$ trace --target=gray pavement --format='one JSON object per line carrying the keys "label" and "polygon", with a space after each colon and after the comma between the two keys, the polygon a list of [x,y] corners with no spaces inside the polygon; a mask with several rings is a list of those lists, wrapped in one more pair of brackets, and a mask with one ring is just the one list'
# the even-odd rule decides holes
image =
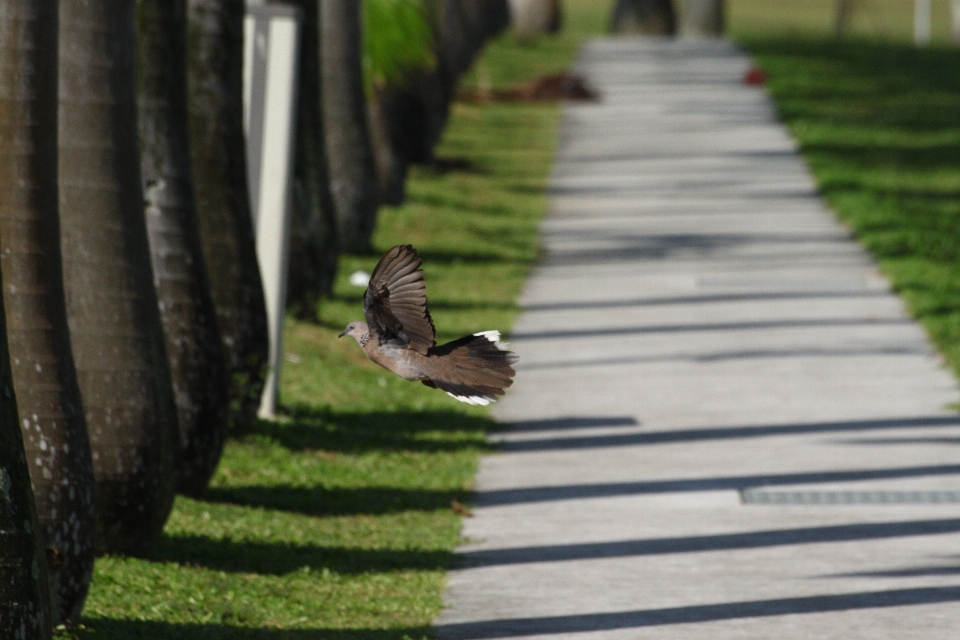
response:
{"label": "gray pavement", "polygon": [[494,414],[513,427],[496,436],[503,450],[484,459],[477,479],[477,510],[464,524],[463,568],[452,573],[437,631],[442,640],[477,638],[863,638],[960,638],[960,418],[946,406],[960,399],[955,381],[867,255],[826,208],[763,90],[740,83],[749,60],[730,43],[604,40],[587,45],[578,66],[605,95],[603,103],[567,106],[552,183],[551,212],[541,228],[545,254],[526,287],[511,344],[522,357],[516,384]]}

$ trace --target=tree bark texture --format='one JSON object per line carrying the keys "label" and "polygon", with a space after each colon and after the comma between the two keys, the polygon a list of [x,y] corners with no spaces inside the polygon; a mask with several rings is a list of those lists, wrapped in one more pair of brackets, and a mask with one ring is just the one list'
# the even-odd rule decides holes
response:
{"label": "tree bark texture", "polygon": [[461,0],[461,4],[468,38],[471,64],[489,40],[510,26],[510,7],[507,0]]}
{"label": "tree bark texture", "polygon": [[680,16],[679,35],[686,37],[701,37],[715,38],[723,36],[724,26],[724,0],[682,0],[682,9]]}
{"label": "tree bark texture", "polygon": [[671,36],[676,34],[676,16],[671,0],[617,0],[614,10],[611,23],[611,31],[615,33]]}
{"label": "tree bark texture", "polygon": [[[487,29],[484,44],[510,27],[510,8],[508,0],[484,0],[484,4],[486,8],[486,21]],[[562,23],[562,6],[559,0],[555,0],[557,8],[555,15],[555,31],[559,29]]]}
{"label": "tree bark texture", "polygon": [[242,96],[243,23],[244,5],[236,0],[188,0],[188,104],[190,148],[200,235],[225,359],[228,384],[228,427],[240,430],[249,429],[255,422],[265,378],[268,355],[268,328],[263,290],[258,264],[247,182]]}
{"label": "tree bark texture", "polygon": [[299,93],[297,103],[297,133],[294,172],[294,201],[288,276],[287,304],[304,317],[315,317],[315,305],[319,297],[331,295],[337,270],[338,247],[334,200],[331,192],[323,126],[323,115],[320,94],[320,27],[318,11],[318,0],[300,0],[299,4],[303,12],[303,28],[299,69]]}
{"label": "tree bark texture", "polygon": [[[42,539],[36,513],[28,465],[24,450],[6,340],[7,330],[0,298],[0,638],[15,640],[44,640],[51,637],[51,606]],[[25,3],[5,3],[0,9],[0,29],[4,30],[11,16],[18,15],[29,21],[36,14],[28,10]],[[4,66],[0,71],[5,77],[9,70]],[[9,139],[2,139],[3,146],[9,144]],[[10,42],[4,41],[0,45],[5,48]]]}
{"label": "tree bark texture", "polygon": [[466,66],[462,72],[466,72],[472,64],[477,54],[482,48],[487,36],[486,9],[486,3],[481,0],[468,1],[460,0],[459,4],[463,21],[464,43],[466,50]]}
{"label": "tree bark texture", "polygon": [[324,122],[325,141],[331,187],[335,208],[340,249],[351,253],[370,252],[378,205],[378,184],[368,120],[361,59],[360,3],[352,0],[319,0],[321,97]]}
{"label": "tree bark texture", "polygon": [[446,72],[438,69],[422,70],[412,73],[405,85],[385,88],[379,95],[379,106],[393,150],[404,163],[411,164],[430,164],[434,162],[434,148],[439,142],[448,117],[453,84],[445,79]]}
{"label": "tree bark texture", "polygon": [[[436,72],[445,100],[445,109],[448,110],[457,83],[462,75],[470,69],[476,57],[486,42],[509,26],[509,7],[505,0],[437,0],[436,37],[437,63]],[[446,113],[443,120],[445,127]]]}
{"label": "tree bark texture", "polygon": [[88,592],[94,562],[96,523],[93,498],[94,480],[90,446],[71,349],[64,298],[58,213],[57,160],[57,4],[43,1],[14,0],[0,4],[0,130],[4,131],[0,146],[0,259],[14,386],[23,419],[20,423],[45,548],[54,625],[77,619]]}
{"label": "tree bark texture", "polygon": [[226,432],[226,376],[221,343],[198,229],[191,169],[187,123],[186,82],[186,0],[138,0],[138,117],[140,136],[141,174],[144,193],[144,211],[149,237],[153,271],[177,411],[180,457],[178,490],[188,495],[199,496],[205,489],[221,458]]}
{"label": "tree bark texture", "polygon": [[129,0],[61,0],[59,30],[59,197],[66,306],[74,355],[93,454],[98,525],[98,545],[103,552],[129,552],[147,548],[158,538],[173,503],[176,477],[175,461],[176,415],[151,269],[141,186],[135,91],[135,3]]}
{"label": "tree bark texture", "polygon": [[473,54],[471,50],[471,39],[468,31],[467,22],[462,0],[438,0],[437,56],[438,70],[443,71],[450,86],[451,95],[457,80],[463,73],[469,69],[473,59]]}

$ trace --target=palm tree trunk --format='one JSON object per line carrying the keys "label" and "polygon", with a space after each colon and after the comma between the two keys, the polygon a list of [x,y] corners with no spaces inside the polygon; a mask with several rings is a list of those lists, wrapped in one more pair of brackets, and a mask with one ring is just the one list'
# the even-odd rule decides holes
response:
{"label": "palm tree trunk", "polygon": [[385,205],[400,206],[406,198],[405,186],[408,164],[396,144],[396,130],[403,128],[405,123],[395,119],[395,112],[391,110],[391,98],[393,93],[389,87],[376,87],[367,105],[372,147],[373,147],[378,180],[378,199]]}
{"label": "palm tree trunk", "polygon": [[335,207],[331,191],[323,127],[323,113],[320,95],[320,26],[318,12],[318,0],[300,0],[299,4],[303,12],[303,34],[301,42],[297,107],[297,133],[294,174],[294,201],[289,260],[287,302],[302,317],[315,317],[315,304],[320,297],[331,295],[337,268],[338,249]]}
{"label": "palm tree trunk", "polygon": [[138,0],[138,105],[142,182],[153,270],[177,410],[180,450],[179,491],[198,497],[205,489],[219,461],[223,448],[226,429],[226,373],[197,223],[187,129],[186,76],[186,0]]}
{"label": "palm tree trunk", "polygon": [[74,355],[94,459],[99,547],[104,551],[135,551],[149,546],[159,536],[173,502],[176,478],[175,461],[176,415],[151,269],[141,187],[135,92],[135,3],[129,0],[62,0],[60,5],[59,42],[59,195],[66,306]]}
{"label": "palm tree trunk", "polygon": [[[46,565],[26,457],[24,451],[6,341],[7,333],[0,299],[0,538],[3,542],[0,546],[0,638],[21,640],[46,639],[51,637],[51,618],[50,591],[47,579]],[[11,13],[22,6],[6,3],[0,7],[0,45],[6,46]],[[23,15],[30,16],[26,10]]]}
{"label": "palm tree trunk", "polygon": [[405,164],[434,164],[434,147],[440,140],[447,118],[450,100],[453,96],[440,76],[441,69],[421,69],[411,73],[404,85],[387,87],[378,97],[378,106],[388,127],[388,134],[395,152]]}
{"label": "palm tree trunk", "polygon": [[[381,135],[389,141],[390,148],[379,160],[381,167],[392,171],[393,189],[409,164],[431,164],[435,162],[434,147],[439,143],[448,118],[449,109],[458,80],[487,40],[495,36],[509,26],[509,8],[505,0],[471,0],[469,5],[461,0],[429,0],[427,14],[434,28],[437,64],[431,69],[421,69],[411,72],[402,84],[390,85],[377,89],[375,103],[376,119],[372,116],[370,121],[376,123],[374,139]],[[477,30],[472,35],[467,32],[471,29]]]}
{"label": "palm tree trunk", "polygon": [[[461,4],[469,46],[469,66],[492,37],[509,26],[510,20],[510,8],[507,0],[461,0]],[[559,28],[559,17],[555,21],[555,28]]]}
{"label": "palm tree trunk", "polygon": [[689,37],[722,37],[724,28],[724,0],[683,0],[679,30],[679,35]]}
{"label": "palm tree trunk", "polygon": [[[500,34],[510,26],[511,13],[509,0],[483,0],[485,15],[484,22],[486,29],[484,36],[484,43]],[[550,0],[551,8],[550,7],[551,18],[549,27],[551,33],[556,33],[562,27],[562,6],[559,0]]]}
{"label": "palm tree trunk", "polygon": [[[47,581],[47,566],[23,442],[7,342],[6,312],[0,295],[0,541],[0,638],[49,638],[52,630],[51,619],[50,589]],[[37,50],[56,42],[56,32],[51,41],[49,30],[56,28],[55,6],[42,0],[0,3],[0,114],[0,129],[10,132],[0,147],[0,210],[6,221],[22,199],[50,201],[49,185],[38,185],[35,192],[29,193],[28,181],[15,193],[8,191],[12,182],[19,184],[20,179],[32,177],[32,160],[50,160],[50,149],[33,149],[37,141],[24,134],[23,128],[31,123],[33,107],[49,96],[50,88],[44,83],[55,80],[55,62],[37,60]]]}
{"label": "palm tree trunk", "polygon": [[446,125],[457,82],[461,74],[469,65],[469,55],[466,49],[463,11],[459,0],[429,0],[428,15],[434,29],[436,64],[433,69],[423,69],[412,71],[403,85],[389,86],[378,92],[377,107],[383,128],[398,162],[403,165],[416,164],[430,165],[435,162],[434,148],[439,142]]}
{"label": "palm tree trunk", "polygon": [[452,84],[456,85],[456,80],[469,68],[472,60],[472,54],[469,47],[470,39],[467,29],[467,22],[462,0],[437,0],[439,5],[438,10],[438,65],[446,69],[452,79]]}
{"label": "palm tree trunk", "polygon": [[57,4],[51,2],[20,0],[0,5],[0,67],[7,71],[0,81],[0,118],[10,138],[0,150],[0,252],[3,264],[3,285],[14,386],[22,414],[29,419],[21,424],[27,457],[39,463],[29,466],[47,562],[54,625],[78,618],[88,591],[94,562],[96,522],[93,499],[93,464],[71,350],[64,298],[59,238],[57,168]]}
{"label": "palm tree trunk", "polygon": [[331,186],[335,206],[340,246],[344,252],[363,253],[370,251],[371,237],[375,227],[378,204],[378,183],[367,117],[361,58],[360,2],[353,0],[319,0],[321,97],[324,122],[325,139]]}
{"label": "palm tree trunk", "polygon": [[513,30],[521,34],[556,33],[560,30],[562,19],[562,7],[559,0],[510,0],[510,10],[511,26]]}
{"label": "palm tree trunk", "polygon": [[247,183],[242,97],[243,23],[244,4],[236,0],[188,0],[188,112],[191,156],[200,235],[228,374],[229,426],[240,430],[249,429],[255,422],[268,361],[268,330],[264,297],[258,265]]}
{"label": "palm tree trunk", "polygon": [[676,34],[676,20],[675,13],[671,0],[617,0],[611,22],[611,30],[615,33],[636,33],[646,35],[662,35],[671,36]]}

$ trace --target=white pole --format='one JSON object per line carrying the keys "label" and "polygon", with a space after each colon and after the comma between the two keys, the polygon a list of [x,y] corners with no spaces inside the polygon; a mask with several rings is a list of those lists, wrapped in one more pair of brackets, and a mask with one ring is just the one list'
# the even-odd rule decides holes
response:
{"label": "white pole", "polygon": [[258,414],[262,418],[274,418],[283,354],[283,324],[284,320],[296,114],[296,98],[300,13],[296,6],[273,3],[264,5],[248,2],[245,26],[245,58],[244,62],[245,96],[244,116],[247,139],[248,180],[258,259],[264,290],[270,337],[269,369]]}
{"label": "white pole", "polygon": [[914,29],[914,37],[915,45],[919,47],[929,46],[931,38],[931,0],[915,0]]}

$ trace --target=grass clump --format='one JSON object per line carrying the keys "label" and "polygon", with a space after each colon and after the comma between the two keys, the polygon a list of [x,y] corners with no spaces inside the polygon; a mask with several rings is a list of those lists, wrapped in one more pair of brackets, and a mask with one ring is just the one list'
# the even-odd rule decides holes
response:
{"label": "grass clump", "polygon": [[743,42],[769,76],[768,86],[783,120],[789,126],[830,205],[872,254],[956,372],[960,376],[960,70],[960,50],[942,48],[920,49],[905,45],[861,42],[747,39]]}
{"label": "grass clump", "polygon": [[[439,154],[448,170],[414,169],[408,186],[409,202],[400,208],[383,210],[374,240],[376,255],[343,257],[334,298],[320,305],[315,323],[287,319],[281,400],[285,410],[278,422],[262,422],[250,433],[229,442],[212,486],[202,501],[179,497],[159,547],[142,557],[106,556],[97,562],[92,590],[80,625],[59,631],[60,638],[177,640],[230,638],[380,640],[430,637],[429,625],[440,611],[442,591],[461,523],[452,501],[466,502],[479,457],[486,449],[484,436],[491,423],[484,409],[458,403],[440,392],[398,378],[368,361],[354,342],[335,337],[350,320],[361,318],[362,289],[349,285],[350,272],[372,269],[380,253],[395,244],[412,243],[424,259],[429,299],[440,342],[485,329],[508,330],[517,312],[515,302],[530,264],[537,254],[536,228],[546,208],[546,181],[554,147],[559,112],[555,104],[454,104],[451,121]],[[482,63],[496,76],[518,82],[569,65],[580,40],[580,35],[520,42],[507,35],[489,48]]]}

